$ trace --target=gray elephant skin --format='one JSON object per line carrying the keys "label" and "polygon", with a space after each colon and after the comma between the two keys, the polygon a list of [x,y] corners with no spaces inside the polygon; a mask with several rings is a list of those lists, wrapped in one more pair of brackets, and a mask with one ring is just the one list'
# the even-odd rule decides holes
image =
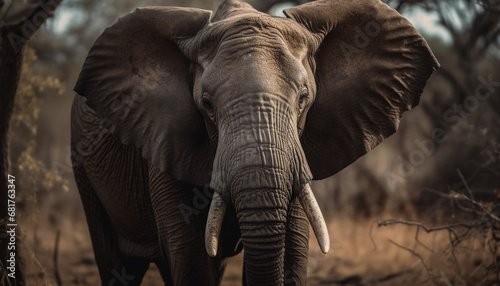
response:
{"label": "gray elephant skin", "polygon": [[74,172],[87,220],[102,285],[139,285],[150,263],[156,263],[166,285],[219,285],[227,258],[244,250],[243,285],[306,285],[309,229],[310,222],[322,250],[328,252],[329,239],[325,223],[310,188],[309,181],[333,175],[353,162],[396,131],[402,114],[417,105],[427,80],[439,65],[424,39],[404,17],[378,0],[337,0],[312,2],[285,10],[286,17],[274,17],[254,10],[249,4],[228,0],[221,4],[216,13],[202,9],[171,7],[145,7],[125,16],[103,32],[89,52],[75,87],[76,93],[72,109],[71,134]]}

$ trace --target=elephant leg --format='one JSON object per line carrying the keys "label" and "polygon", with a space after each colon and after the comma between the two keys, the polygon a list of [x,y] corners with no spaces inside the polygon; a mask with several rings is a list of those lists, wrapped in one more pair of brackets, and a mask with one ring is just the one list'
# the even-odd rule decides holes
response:
{"label": "elephant leg", "polygon": [[104,207],[97,196],[89,180],[84,167],[80,164],[74,168],[74,174],[81,198],[88,225],[96,261],[101,279],[102,285],[121,285],[120,283],[126,282],[126,285],[139,285],[148,267],[149,262],[125,257],[120,253],[118,239]]}
{"label": "elephant leg", "polygon": [[118,248],[118,241],[108,217],[102,204],[98,198],[87,176],[85,169],[81,165],[73,168],[76,183],[78,187],[84,210],[86,217],[96,261],[101,279],[103,285],[108,285],[113,277],[112,272],[113,269],[119,269],[121,264],[121,255]]}
{"label": "elephant leg", "polygon": [[205,249],[204,238],[206,219],[212,196],[210,192],[179,181],[160,171],[156,167],[150,166],[150,194],[158,231],[159,239],[165,262],[169,267],[173,285],[218,285],[223,271],[222,257],[220,253],[216,258],[209,257]]}
{"label": "elephant leg", "polygon": [[142,259],[138,259],[133,257],[124,257],[122,260],[122,264],[117,268],[111,270],[112,276],[113,276],[110,281],[107,285],[120,285],[137,286],[141,285],[143,278],[149,267],[150,262],[146,260]]}
{"label": "elephant leg", "polygon": [[173,284],[172,274],[170,272],[170,268],[166,262],[162,260],[163,261],[157,261],[154,263],[158,266],[157,267],[166,286],[172,286]]}
{"label": "elephant leg", "polygon": [[309,224],[306,216],[298,200],[296,198],[291,205],[286,226],[285,257],[284,280],[284,285],[306,285],[307,283],[308,244],[309,234]]}

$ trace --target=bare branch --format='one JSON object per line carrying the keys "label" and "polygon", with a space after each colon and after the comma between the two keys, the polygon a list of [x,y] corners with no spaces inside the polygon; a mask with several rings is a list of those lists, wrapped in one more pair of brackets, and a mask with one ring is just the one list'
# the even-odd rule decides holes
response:
{"label": "bare branch", "polygon": [[457,168],[457,172],[459,175],[469,195],[472,200],[474,199],[472,192],[463,175],[459,168]]}
{"label": "bare branch", "polygon": [[55,244],[54,249],[53,261],[54,267],[54,273],[56,280],[58,286],[61,286],[62,284],[58,266],[58,253],[60,234],[60,230],[58,230],[56,234]]}
{"label": "bare branch", "polygon": [[489,207],[482,203],[476,201],[462,194],[454,192],[452,192],[451,197],[455,198],[457,200],[461,200],[466,201],[478,207],[483,210],[484,214],[486,214],[488,217],[497,222],[500,223],[500,218],[491,212],[490,207]]}
{"label": "bare branch", "polygon": [[419,237],[419,233],[420,227],[417,227],[417,230],[415,234],[415,241],[420,245],[430,252],[433,253],[434,251],[419,240],[418,235]]}
{"label": "bare branch", "polygon": [[378,250],[377,249],[377,245],[373,237],[373,225],[375,224],[371,224],[370,226],[369,235],[371,241],[374,246],[373,252],[374,251]]}
{"label": "bare branch", "polygon": [[452,36],[452,39],[456,49],[460,52],[463,53],[463,45],[460,34],[459,34],[455,28],[450,22],[447,16],[444,14],[442,5],[439,4],[437,0],[435,0],[436,13],[437,11],[439,18],[439,23],[445,28],[449,31]]}
{"label": "bare branch", "polygon": [[[2,26],[3,22],[7,16],[15,1],[16,0],[12,0],[9,4],[9,5],[3,15],[1,15],[0,20],[0,27]],[[1,1],[0,11],[1,13],[1,10],[4,4],[4,1]]]}
{"label": "bare branch", "polygon": [[[387,220],[381,221],[377,221],[377,223],[379,227],[383,226],[387,226],[397,224],[402,224],[419,227],[423,229],[428,233],[436,231],[445,230],[452,230],[453,228],[460,227],[464,227],[469,228],[474,227],[477,225],[475,224],[469,224],[461,222],[448,225],[444,226],[434,227],[428,227],[421,223],[402,220],[400,219],[389,219]],[[453,232],[455,232],[454,229]]]}
{"label": "bare branch", "polygon": [[450,83],[453,89],[455,94],[457,95],[459,99],[464,99],[467,95],[465,86],[462,83],[451,71],[443,67],[440,67],[437,71],[437,73]]}
{"label": "bare branch", "polygon": [[398,247],[403,249],[409,252],[413,255],[419,258],[423,266],[424,266],[428,273],[430,277],[434,277],[434,275],[432,273],[432,269],[426,265],[424,258],[419,254],[413,250],[404,246],[401,245],[390,239],[389,238],[389,242],[390,242]]}
{"label": "bare branch", "polygon": [[[63,0],[43,0],[33,12],[23,21],[18,24],[13,25],[5,27],[2,27],[3,33],[15,34],[21,36],[25,38],[25,42],[30,39],[33,35],[45,22],[48,17],[53,17],[55,10]],[[33,32],[30,34],[23,33],[23,28],[29,23],[30,28]]]}
{"label": "bare branch", "polygon": [[496,0],[478,0],[479,5],[483,6],[485,10],[489,10],[488,11],[500,13],[500,2],[499,2]]}

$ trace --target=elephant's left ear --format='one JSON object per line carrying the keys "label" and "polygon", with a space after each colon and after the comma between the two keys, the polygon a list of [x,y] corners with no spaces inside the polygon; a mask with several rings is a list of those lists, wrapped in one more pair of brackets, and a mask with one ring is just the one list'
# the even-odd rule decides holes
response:
{"label": "elephant's left ear", "polygon": [[96,113],[105,127],[109,128],[123,143],[135,145],[141,152],[143,157],[150,160],[156,167],[177,179],[200,185],[209,184],[214,152],[207,134],[202,116],[194,104],[192,93],[193,76],[190,70],[191,63],[189,59],[182,51],[184,41],[193,37],[210,22],[211,11],[189,8],[167,7],[148,7],[138,9],[134,12],[120,19],[117,23],[106,29],[92,47],[82,69],[74,90],[87,99],[87,103]]}
{"label": "elephant's left ear", "polygon": [[286,15],[301,24],[314,34],[319,41],[319,48],[316,54],[316,80],[317,90],[316,99],[308,114],[302,138],[302,145],[315,180],[333,175],[379,144],[382,140],[396,131],[403,113],[418,104],[419,98],[428,79],[439,65],[425,41],[410,23],[397,12],[378,0],[327,0],[313,2],[285,10]]}

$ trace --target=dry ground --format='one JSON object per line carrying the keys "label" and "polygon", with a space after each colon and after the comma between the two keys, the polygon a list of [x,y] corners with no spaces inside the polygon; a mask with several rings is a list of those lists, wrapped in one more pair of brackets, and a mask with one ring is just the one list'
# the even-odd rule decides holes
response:
{"label": "dry ground", "polygon": [[[493,262],[483,239],[471,239],[453,252],[449,245],[448,232],[426,233],[420,230],[418,242],[415,238],[416,228],[403,225],[377,227],[375,220],[354,221],[348,218],[338,218],[329,223],[332,247],[329,253],[325,255],[321,253],[311,231],[309,262],[309,285],[493,285],[485,281],[496,278],[486,275],[485,268]],[[98,275],[84,219],[73,221],[66,219],[56,227],[61,230],[58,259],[58,269],[63,285],[99,285]],[[53,261],[56,230],[55,226],[39,227],[35,230],[32,225],[25,225],[23,232],[23,242],[28,285],[57,285],[54,274],[55,270]],[[223,285],[241,285],[242,254],[230,259],[224,277]],[[158,271],[153,265],[146,275],[143,285],[162,285]]]}

